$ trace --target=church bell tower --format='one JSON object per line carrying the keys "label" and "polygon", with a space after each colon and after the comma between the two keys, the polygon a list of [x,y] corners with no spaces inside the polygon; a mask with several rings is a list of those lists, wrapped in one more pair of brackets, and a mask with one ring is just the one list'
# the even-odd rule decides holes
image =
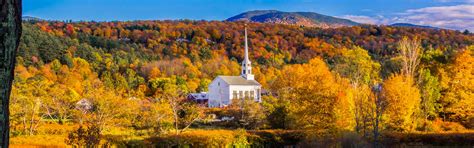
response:
{"label": "church bell tower", "polygon": [[249,59],[248,53],[248,49],[247,32],[247,25],[245,25],[245,56],[243,61],[242,62],[242,67],[241,76],[247,80],[254,80],[254,75],[252,74],[252,70],[251,63]]}

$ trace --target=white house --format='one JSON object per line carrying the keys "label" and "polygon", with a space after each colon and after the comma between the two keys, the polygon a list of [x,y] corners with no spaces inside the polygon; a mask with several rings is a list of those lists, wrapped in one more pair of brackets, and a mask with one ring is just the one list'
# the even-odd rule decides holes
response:
{"label": "white house", "polygon": [[209,84],[208,89],[209,90],[208,95],[209,98],[208,103],[208,107],[221,107],[226,106],[232,103],[232,99],[252,99],[258,102],[261,102],[261,84],[254,80],[254,75],[252,74],[252,70],[251,63],[248,56],[247,30],[245,27],[245,56],[242,62],[242,68],[240,76],[218,76]]}

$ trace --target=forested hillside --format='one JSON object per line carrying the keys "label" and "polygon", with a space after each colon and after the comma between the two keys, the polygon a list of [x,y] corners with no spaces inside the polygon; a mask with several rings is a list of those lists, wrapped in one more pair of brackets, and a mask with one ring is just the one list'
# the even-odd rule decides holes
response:
{"label": "forested hillside", "polygon": [[351,26],[360,25],[360,24],[347,19],[338,18],[330,16],[320,14],[312,12],[285,12],[274,10],[257,10],[245,12],[227,19],[226,21],[232,21],[230,22],[240,21],[244,21],[266,23],[283,24],[290,25],[311,27],[330,28],[335,28],[345,26]]}
{"label": "forested hillside", "polygon": [[[243,54],[243,22],[195,21],[184,20],[180,21],[88,22],[61,22],[31,21],[24,24],[22,40],[18,54],[11,103],[12,134],[20,139],[16,143],[22,143],[21,137],[25,135],[55,135],[66,138],[66,144],[80,144],[81,132],[87,131],[87,136],[102,135],[113,135],[145,137],[150,136],[163,140],[164,135],[171,133],[179,134],[188,129],[211,128],[225,128],[302,130],[331,131],[352,131],[369,140],[383,132],[411,132],[415,131],[430,132],[463,131],[474,128],[474,56],[474,35],[457,31],[368,25],[327,29],[272,24],[248,23],[250,58],[253,62],[255,78],[268,93],[262,104],[247,101],[248,107],[232,106],[226,109],[207,109],[184,100],[186,93],[206,91],[210,81],[218,75],[238,75]],[[227,116],[242,114],[237,123],[214,125],[206,122],[210,114]],[[65,143],[63,139],[59,138],[59,143]]]}

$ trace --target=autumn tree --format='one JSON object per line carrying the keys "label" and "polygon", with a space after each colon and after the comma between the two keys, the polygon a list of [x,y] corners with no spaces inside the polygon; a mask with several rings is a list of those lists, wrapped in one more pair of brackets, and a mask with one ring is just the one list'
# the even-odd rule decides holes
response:
{"label": "autumn tree", "polygon": [[100,135],[101,135],[99,127],[92,126],[86,127],[81,125],[78,129],[68,134],[68,136],[66,140],[64,141],[69,145],[70,145],[74,147],[98,147],[100,143]]}
{"label": "autumn tree", "polygon": [[36,133],[39,126],[41,122],[42,114],[44,109],[42,98],[46,98],[48,93],[45,88],[50,86],[52,82],[49,82],[43,78],[39,77],[34,77],[27,79],[23,80],[19,79],[15,80],[17,81],[13,87],[11,99],[11,116],[12,118],[11,122],[12,128],[18,132],[19,130],[21,134],[32,135]]}
{"label": "autumn tree", "polygon": [[423,69],[419,71],[419,84],[421,99],[420,105],[421,113],[424,119],[426,120],[430,119],[434,119],[438,114],[440,110],[441,106],[439,103],[439,100],[441,96],[440,91],[441,91],[441,87],[439,81],[437,77],[432,75],[430,71],[431,70]]}
{"label": "autumn tree", "polygon": [[414,77],[417,70],[417,68],[420,62],[420,55],[422,54],[423,50],[419,42],[421,42],[416,38],[410,40],[406,37],[405,37],[400,41],[399,41],[397,45],[398,45],[399,55],[402,59],[402,64],[401,73],[407,76]]}
{"label": "autumn tree", "polygon": [[443,95],[441,99],[442,104],[444,109],[442,115],[449,120],[454,121],[458,121],[471,128],[473,127],[474,113],[474,94],[474,58],[473,54],[474,46],[471,46],[458,53],[454,58],[453,62],[449,65],[445,74],[443,74],[442,81],[442,85],[444,86]]}
{"label": "autumn tree", "polygon": [[241,99],[235,98],[236,99],[232,99],[232,104],[227,108],[230,110],[236,111],[240,113],[235,114],[235,120],[239,121],[240,126],[246,129],[258,129],[264,126],[265,122],[265,115],[262,110],[263,110],[263,106],[258,102],[252,99],[248,98]]}
{"label": "autumn tree", "polygon": [[[288,100],[289,104],[288,110],[289,112],[291,128],[300,129],[327,129],[325,130],[336,128],[336,122],[340,116],[335,114],[335,110],[339,98],[340,99],[346,99],[339,94],[344,93],[335,78],[329,70],[325,63],[320,59],[313,59],[307,64],[298,64],[284,67],[281,73],[274,82],[271,87],[276,93],[279,99]],[[346,119],[352,117],[346,117],[341,119]]]}
{"label": "autumn tree", "polygon": [[158,134],[166,132],[170,130],[174,127],[173,123],[174,121],[174,117],[169,102],[168,102],[164,100],[153,100],[145,99],[141,101],[141,105],[140,108],[137,113],[137,119],[133,120],[133,126],[140,128],[146,129],[150,128],[154,130],[152,134]]}
{"label": "autumn tree", "polygon": [[45,114],[52,119],[57,119],[59,124],[64,124],[65,122],[73,117],[73,113],[75,106],[75,105],[80,99],[80,95],[74,90],[63,85],[51,85],[46,89],[44,90],[48,92],[48,95],[44,96],[43,95],[42,101],[43,105],[45,109]]}
{"label": "autumn tree", "polygon": [[262,96],[262,101],[263,99],[262,106],[263,106],[268,126],[272,129],[289,129],[289,101],[287,100],[277,98],[273,96]]}
{"label": "autumn tree", "polygon": [[386,102],[385,116],[384,120],[385,120],[384,124],[388,130],[401,131],[411,131],[415,129],[417,124],[417,114],[419,113],[420,101],[420,93],[418,89],[414,83],[413,78],[407,76],[401,75],[393,75],[383,82],[382,93],[381,91],[383,101]]}
{"label": "autumn tree", "polygon": [[354,49],[344,50],[341,55],[336,57],[336,63],[335,61],[334,71],[335,71],[342,76],[348,78],[351,84],[352,89],[352,95],[355,107],[354,111],[356,127],[355,127],[357,132],[363,133],[364,136],[368,136],[370,133],[373,120],[375,113],[373,107],[375,107],[371,87],[379,81],[380,64],[372,60],[370,56],[367,51],[359,47],[355,47]]}
{"label": "autumn tree", "polygon": [[203,117],[203,113],[201,108],[198,106],[191,102],[187,102],[185,97],[186,93],[186,92],[177,85],[172,83],[167,83],[163,85],[163,91],[161,95],[160,94],[161,98],[162,99],[168,103],[173,115],[174,123],[175,134],[179,134],[184,131],[188,129],[192,124]]}
{"label": "autumn tree", "polygon": [[85,120],[86,124],[96,126],[101,131],[109,129],[115,126],[131,126],[133,120],[131,119],[135,118],[138,111],[137,99],[129,98],[122,98],[117,92],[113,91],[108,91],[102,86],[97,82],[90,88],[87,89],[89,90],[84,96],[84,98],[89,100],[93,106],[93,111],[89,113]]}
{"label": "autumn tree", "polygon": [[350,79],[353,85],[369,84],[372,82],[376,82],[379,78],[380,64],[375,61],[373,61],[368,52],[368,51],[359,47],[355,47],[352,49],[344,50],[342,54],[336,58],[335,67],[334,65],[334,70],[342,76]]}

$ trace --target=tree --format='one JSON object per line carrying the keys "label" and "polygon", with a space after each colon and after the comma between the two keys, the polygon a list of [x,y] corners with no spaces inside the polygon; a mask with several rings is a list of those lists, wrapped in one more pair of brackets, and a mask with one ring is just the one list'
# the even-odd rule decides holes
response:
{"label": "tree", "polygon": [[211,80],[207,79],[201,79],[199,82],[198,89],[197,87],[197,92],[207,92],[208,90],[208,86],[211,82]]}
{"label": "tree", "polygon": [[137,100],[133,99],[124,98],[114,91],[107,90],[99,84],[94,84],[84,96],[86,98],[90,100],[93,105],[93,112],[89,113],[86,119],[88,125],[89,124],[95,126],[101,131],[108,128],[115,126],[131,126],[134,116],[138,111]]}
{"label": "tree", "polygon": [[336,114],[335,109],[339,103],[337,102],[347,102],[338,99],[347,99],[342,88],[339,83],[329,70],[325,63],[320,59],[316,58],[309,61],[309,64],[298,64],[284,67],[280,75],[279,75],[271,86],[272,90],[275,92],[279,99],[287,100],[289,101],[289,105],[288,109],[290,118],[290,127],[297,129],[320,129],[329,130],[337,127],[336,124],[337,120],[342,119],[346,120],[352,117],[340,118],[337,117],[343,117]]}
{"label": "tree", "polygon": [[86,128],[82,126],[80,126],[77,130],[70,133],[69,132],[67,139],[64,141],[68,144],[74,147],[98,147],[100,142],[100,128],[94,126],[90,126]]}
{"label": "tree", "polygon": [[469,35],[470,33],[470,31],[466,29],[466,30],[463,31],[464,36],[465,35]]}
{"label": "tree", "polygon": [[167,131],[173,128],[174,117],[169,103],[165,100],[152,100],[144,99],[146,100],[142,100],[141,107],[139,110],[137,118],[132,125],[144,129],[149,128],[153,128],[154,133],[152,134],[159,134]]}
{"label": "tree", "polygon": [[186,92],[177,85],[172,83],[166,83],[163,87],[163,91],[161,96],[161,100],[162,99],[168,103],[173,115],[174,121],[175,134],[179,134],[184,131],[188,129],[194,122],[202,118],[203,114],[202,109],[198,106],[190,102],[187,102],[185,96]]}
{"label": "tree", "polygon": [[0,113],[0,147],[9,147],[9,99],[11,91],[13,78],[14,78],[14,70],[16,55],[16,51],[19,45],[21,35],[22,25],[22,5],[21,0],[0,0],[0,25],[1,23],[0,32],[0,86],[0,98],[1,102]]}
{"label": "tree", "polygon": [[413,78],[402,75],[394,75],[384,81],[382,91],[381,93],[383,101],[386,102],[385,117],[385,124],[387,129],[397,131],[411,131],[416,127],[416,123],[417,113],[419,113],[420,99],[420,94],[418,88],[414,86]]}
{"label": "tree", "polygon": [[448,66],[446,74],[448,76],[442,76],[442,83],[444,86],[443,95],[440,101],[443,106],[443,111],[442,115],[449,120],[454,121],[460,122],[465,125],[471,128],[474,127],[474,73],[474,55],[473,57],[474,46],[470,46],[464,50],[459,53],[455,55],[453,62]]}
{"label": "tree", "polygon": [[343,51],[342,55],[338,56],[335,63],[334,70],[342,76],[350,79],[352,85],[366,84],[370,84],[370,83],[378,80],[379,75],[378,75],[380,68],[380,64],[372,60],[367,50],[363,49],[359,47],[354,47],[354,49],[346,50]]}
{"label": "tree", "polygon": [[419,65],[420,61],[420,55],[421,55],[423,51],[421,46],[417,38],[410,40],[406,37],[405,37],[400,41],[398,43],[398,49],[400,53],[399,53],[402,58],[402,66],[401,70],[402,74],[406,75],[407,76],[414,77],[417,70],[417,66]]}
{"label": "tree", "polygon": [[420,107],[422,115],[425,120],[429,119],[433,119],[438,116],[437,115],[440,110],[440,107],[439,100],[441,96],[440,91],[441,91],[441,87],[437,77],[433,76],[430,71],[426,69],[422,69],[421,71],[420,69],[419,81],[420,81],[419,85],[421,96],[421,100]]}
{"label": "tree", "polygon": [[11,121],[13,129],[17,128],[21,128],[21,133],[29,135],[32,135],[36,133],[36,130],[40,123],[41,116],[42,102],[42,98],[47,97],[47,92],[45,88],[52,84],[46,80],[39,77],[33,77],[26,80],[20,82],[16,82],[14,86],[12,91],[11,102],[11,116],[13,117]]}
{"label": "tree", "polygon": [[289,109],[288,111],[289,103],[289,101],[283,99],[279,99],[273,96],[262,96],[262,101],[263,99],[262,105],[264,108],[265,113],[267,122],[268,124],[271,129],[289,129],[288,122]]}
{"label": "tree", "polygon": [[372,97],[371,85],[375,84],[379,79],[380,64],[372,60],[370,56],[367,51],[359,47],[355,47],[354,49],[346,50],[343,51],[342,55],[336,57],[334,69],[337,73],[344,77],[348,78],[351,84],[352,90],[352,95],[355,107],[354,112],[356,127],[355,127],[357,132],[362,133],[366,137],[370,134],[370,130],[374,127],[371,127],[375,113],[373,107],[375,107],[375,102]]}
{"label": "tree", "polygon": [[240,114],[236,114],[235,118],[243,128],[248,129],[258,129],[264,126],[265,116],[264,112],[262,112],[263,108],[263,107],[259,102],[255,102],[255,100],[248,98],[241,99],[235,98],[236,99],[232,99],[232,104],[228,107],[232,110],[240,112],[238,113]]}
{"label": "tree", "polygon": [[47,93],[49,94],[42,99],[44,104],[43,104],[46,109],[46,114],[51,117],[55,114],[56,118],[60,124],[64,124],[69,118],[70,120],[73,115],[73,110],[77,102],[80,98],[80,96],[75,90],[68,88],[63,85],[57,85],[52,85],[46,89]]}

